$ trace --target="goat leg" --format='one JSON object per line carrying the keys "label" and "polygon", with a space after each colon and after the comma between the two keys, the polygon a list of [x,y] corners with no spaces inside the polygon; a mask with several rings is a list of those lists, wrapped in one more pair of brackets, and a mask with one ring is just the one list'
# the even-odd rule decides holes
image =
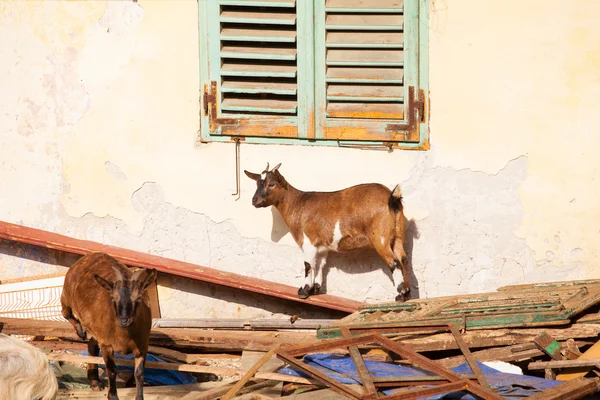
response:
{"label": "goat leg", "polygon": [[[98,372],[98,365],[89,363],[87,365],[87,375],[91,389],[94,391],[102,391],[104,388],[102,383],[100,380]],[[90,338],[88,345],[88,352],[90,356],[97,357],[99,354],[99,347],[97,342],[94,338]]]}
{"label": "goat leg", "polygon": [[134,373],[137,391],[136,400],[143,400],[143,391],[144,375],[144,371],[146,355],[142,353],[142,355],[135,357],[135,368]]}
{"label": "goat leg", "polygon": [[80,322],[74,315],[71,308],[62,304],[62,314],[64,318],[68,320],[68,321],[74,328],[77,334],[82,340],[86,340],[86,333],[83,328]]}
{"label": "goat leg", "polygon": [[116,372],[116,365],[114,359],[114,351],[112,346],[108,346],[102,345],[101,348],[102,355],[105,363],[109,382],[108,389],[108,400],[119,400],[117,393],[116,380],[117,373]]}

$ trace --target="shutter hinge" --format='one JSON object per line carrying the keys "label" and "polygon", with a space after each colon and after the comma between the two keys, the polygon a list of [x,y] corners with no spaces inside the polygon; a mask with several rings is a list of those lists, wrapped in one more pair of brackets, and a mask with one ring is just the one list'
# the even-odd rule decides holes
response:
{"label": "shutter hinge", "polygon": [[223,125],[237,125],[240,121],[238,119],[230,118],[218,118],[217,107],[217,81],[210,81],[210,91],[207,84],[204,85],[203,100],[204,115],[209,117],[210,132],[216,131],[217,127]]}
{"label": "shutter hinge", "polygon": [[395,133],[403,133],[405,137],[405,141],[412,142],[420,142],[419,127],[418,122],[425,122],[425,95],[423,90],[419,90],[418,99],[415,99],[415,86],[409,86],[408,99],[406,107],[407,117],[406,122],[398,124],[388,124],[386,128],[387,131],[395,131]]}

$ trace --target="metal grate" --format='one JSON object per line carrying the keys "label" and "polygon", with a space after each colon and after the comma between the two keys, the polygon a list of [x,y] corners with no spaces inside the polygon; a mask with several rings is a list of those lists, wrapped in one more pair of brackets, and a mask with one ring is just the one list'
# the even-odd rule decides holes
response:
{"label": "metal grate", "polygon": [[[66,321],[62,315],[62,309],[60,301],[64,279],[64,277],[56,277],[58,278],[44,279],[33,281],[0,285],[0,317],[44,320],[61,321]],[[30,340],[34,336],[18,335],[13,336]]]}

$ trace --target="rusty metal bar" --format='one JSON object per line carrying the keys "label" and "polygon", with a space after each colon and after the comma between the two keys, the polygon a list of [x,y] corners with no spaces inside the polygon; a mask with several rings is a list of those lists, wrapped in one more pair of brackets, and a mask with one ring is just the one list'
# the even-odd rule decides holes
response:
{"label": "rusty metal bar", "polygon": [[295,357],[304,355],[313,352],[325,351],[337,348],[355,345],[366,344],[375,342],[375,334],[366,334],[349,338],[323,341],[318,343],[307,345],[298,346],[286,349],[288,354]]}
{"label": "rusty metal bar", "polygon": [[362,396],[361,394],[330,378],[314,368],[304,363],[285,351],[280,350],[276,353],[278,357],[288,363],[300,369],[315,379],[329,387],[333,390],[343,395],[357,400],[361,400]]}
{"label": "rusty metal bar", "polygon": [[[372,378],[360,353],[356,345],[348,346],[348,350],[355,366],[361,379],[361,382],[365,390],[365,395],[364,393],[363,399],[368,400],[372,399],[377,398],[377,390],[373,382]],[[343,336],[347,338],[351,337],[350,331],[345,327],[341,327],[341,331]]]}
{"label": "rusty metal bar", "polygon": [[406,107],[406,123],[387,124],[386,131],[402,132],[404,133],[406,141],[419,141],[418,128],[418,123],[424,121],[425,107],[425,95],[423,90],[419,90],[418,99],[415,99],[415,92],[416,90],[414,86],[408,86],[408,101]]}
{"label": "rusty metal bar", "polygon": [[485,379],[484,375],[476,361],[473,356],[469,348],[464,341],[460,333],[455,325],[449,322],[448,326],[466,360],[470,367],[474,375],[476,376],[479,383],[483,388],[490,391],[492,390]]}

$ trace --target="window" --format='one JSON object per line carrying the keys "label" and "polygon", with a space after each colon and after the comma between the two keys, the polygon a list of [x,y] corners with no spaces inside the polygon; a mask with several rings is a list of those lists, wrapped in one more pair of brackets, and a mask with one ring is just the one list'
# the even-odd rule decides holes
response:
{"label": "window", "polygon": [[200,127],[202,141],[232,141],[238,136],[251,143],[319,144],[346,146],[381,146],[424,149],[428,148],[427,99],[427,0],[199,0],[201,101],[202,105]]}

